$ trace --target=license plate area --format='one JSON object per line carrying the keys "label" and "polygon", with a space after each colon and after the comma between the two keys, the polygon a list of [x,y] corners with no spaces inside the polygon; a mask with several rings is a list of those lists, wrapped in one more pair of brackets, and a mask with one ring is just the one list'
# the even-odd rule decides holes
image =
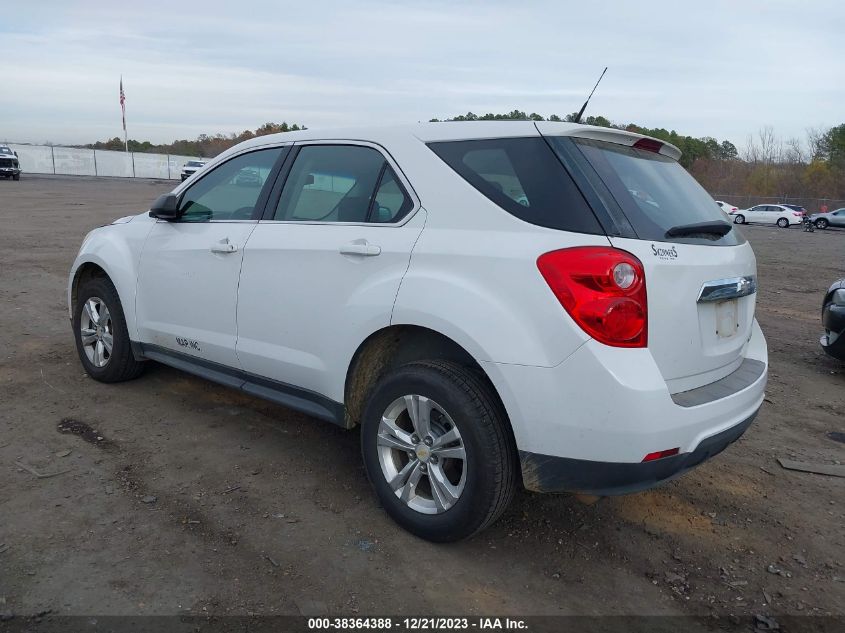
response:
{"label": "license plate area", "polygon": [[739,329],[739,320],[738,299],[731,299],[715,302],[716,332],[716,336],[721,339],[731,338],[736,335]]}

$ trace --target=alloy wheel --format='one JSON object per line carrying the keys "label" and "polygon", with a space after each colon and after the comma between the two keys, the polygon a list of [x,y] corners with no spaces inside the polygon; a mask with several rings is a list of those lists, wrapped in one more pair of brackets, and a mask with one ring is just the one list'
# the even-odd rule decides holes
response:
{"label": "alloy wheel", "polygon": [[80,320],[80,333],[82,346],[89,361],[94,367],[101,368],[106,366],[111,358],[113,347],[113,327],[110,313],[104,301],[97,297],[90,297],[84,304]]}
{"label": "alloy wheel", "polygon": [[429,398],[419,395],[405,395],[392,402],[383,413],[377,436],[378,457],[382,472],[389,486],[400,500],[411,509],[424,514],[441,514],[455,505],[465,488],[467,471],[467,460],[465,447],[459,431],[453,420],[441,406]]}

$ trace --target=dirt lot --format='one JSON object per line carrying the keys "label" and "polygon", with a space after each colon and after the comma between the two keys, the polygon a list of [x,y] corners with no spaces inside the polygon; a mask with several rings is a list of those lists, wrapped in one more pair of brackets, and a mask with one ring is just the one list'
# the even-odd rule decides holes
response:
{"label": "dirt lot", "polygon": [[[27,176],[21,182],[0,182],[0,613],[31,614],[49,609],[58,614],[593,614],[845,614],[845,479],[783,470],[775,458],[831,463],[845,462],[845,445],[825,437],[829,431],[845,431],[845,367],[824,356],[818,345],[821,292],[845,271],[845,232],[743,227],[756,250],[760,279],[758,317],[769,342],[771,359],[769,395],[757,421],[736,445],[680,480],[650,492],[585,505],[571,497],[520,494],[502,521],[472,541],[448,546],[430,545],[399,530],[376,504],[361,467],[357,435],[155,364],[137,381],[109,387],[86,378],[77,359],[65,308],[66,275],[84,234],[93,227],[143,209],[173,183]],[[59,425],[67,417],[83,425]]]}

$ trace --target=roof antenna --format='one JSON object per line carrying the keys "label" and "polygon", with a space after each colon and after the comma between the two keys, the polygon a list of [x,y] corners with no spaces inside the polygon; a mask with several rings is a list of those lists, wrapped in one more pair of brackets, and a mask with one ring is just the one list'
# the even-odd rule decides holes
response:
{"label": "roof antenna", "polygon": [[605,67],[594,87],[587,98],[587,99],[573,121],[575,123],[580,123],[581,118],[592,96],[603,77],[609,67]]}

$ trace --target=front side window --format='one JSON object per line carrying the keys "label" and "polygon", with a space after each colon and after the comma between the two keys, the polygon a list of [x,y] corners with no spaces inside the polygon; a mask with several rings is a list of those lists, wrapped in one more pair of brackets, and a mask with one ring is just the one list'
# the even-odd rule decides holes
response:
{"label": "front side window", "polygon": [[379,223],[394,222],[410,210],[412,203],[382,154],[371,147],[347,145],[306,145],[299,150],[286,181],[273,218],[278,221]]}
{"label": "front side window", "polygon": [[278,147],[243,154],[231,159],[208,172],[184,193],[180,202],[180,208],[183,212],[180,221],[189,222],[248,220],[254,217],[259,196],[276,162],[285,148]]}
{"label": "front side window", "polygon": [[509,213],[527,222],[544,227],[583,233],[600,234],[604,232],[595,216],[562,164],[542,138],[502,138],[464,141],[433,142],[427,146],[465,180],[488,199]]}

